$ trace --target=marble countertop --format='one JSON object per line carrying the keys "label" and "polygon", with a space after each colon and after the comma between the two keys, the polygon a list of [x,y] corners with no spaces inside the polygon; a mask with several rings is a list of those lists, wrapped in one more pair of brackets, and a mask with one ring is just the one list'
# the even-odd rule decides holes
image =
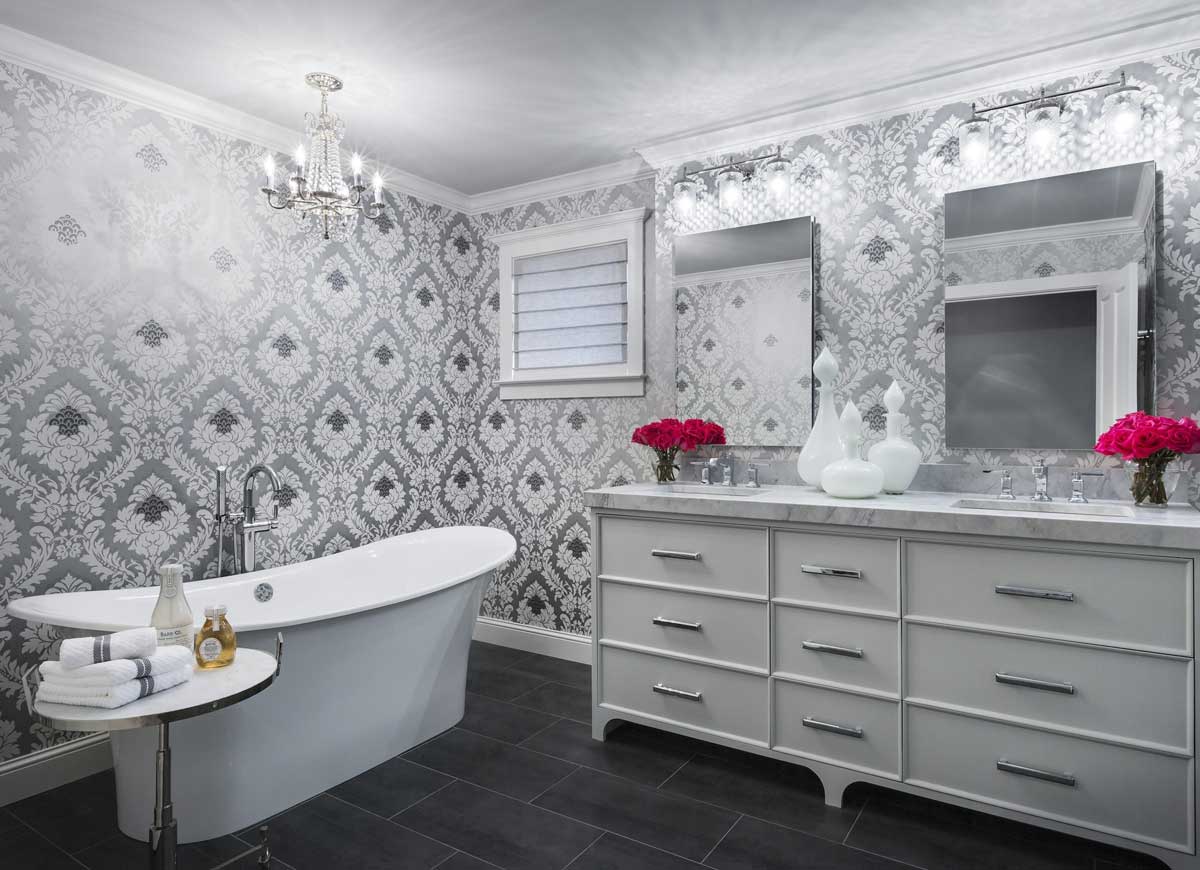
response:
{"label": "marble countertop", "polygon": [[671,492],[655,484],[635,484],[590,490],[584,494],[587,507],[627,511],[639,511],[773,522],[795,522],[919,532],[940,532],[1149,547],[1200,550],[1200,512],[1185,504],[1159,508],[1135,508],[1129,503],[1092,501],[1096,504],[1121,504],[1133,510],[1133,516],[1097,516],[1025,511],[970,509],[953,506],[962,498],[989,498],[960,492],[910,492],[900,495],[885,495],[859,500],[837,499],[806,486],[764,486],[759,494],[748,496],[732,496],[713,486],[713,493]]}

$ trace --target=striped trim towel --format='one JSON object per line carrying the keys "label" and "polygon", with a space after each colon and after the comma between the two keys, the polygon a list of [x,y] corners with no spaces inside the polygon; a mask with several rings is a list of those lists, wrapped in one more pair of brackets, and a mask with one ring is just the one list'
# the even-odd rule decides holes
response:
{"label": "striped trim towel", "polygon": [[174,645],[160,648],[150,656],[130,659],[123,659],[92,664],[73,669],[65,669],[61,662],[52,661],[42,662],[40,672],[44,681],[51,681],[63,686],[82,687],[104,687],[116,685],[131,680],[164,673],[192,663],[193,653],[184,646]]}
{"label": "striped trim towel", "polygon": [[72,670],[96,663],[124,659],[133,659],[147,657],[154,653],[157,647],[157,633],[154,628],[147,627],[121,631],[111,634],[92,637],[64,639],[60,644],[59,662],[64,670]]}
{"label": "striped trim towel", "polygon": [[76,686],[56,680],[44,680],[38,690],[38,701],[42,702],[113,709],[147,696],[173,687],[190,680],[194,669],[188,665],[156,675],[130,680],[111,686]]}

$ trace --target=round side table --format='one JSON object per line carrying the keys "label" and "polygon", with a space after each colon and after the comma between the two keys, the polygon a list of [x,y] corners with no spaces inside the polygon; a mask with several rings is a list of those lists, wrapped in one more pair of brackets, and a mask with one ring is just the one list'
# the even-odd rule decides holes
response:
{"label": "round side table", "polygon": [[[108,709],[43,702],[31,693],[28,677],[36,665],[23,675],[27,703],[36,716],[51,727],[66,731],[99,732],[151,727],[158,727],[158,747],[156,759],[156,794],[153,824],[150,829],[150,867],[154,870],[177,870],[176,823],[171,798],[170,724],[225,708],[258,694],[268,687],[278,675],[282,657],[282,635],[278,635],[275,656],[253,649],[239,649],[233,664],[220,669],[198,670],[188,682],[115,709]],[[257,853],[259,867],[271,866],[266,826],[261,826],[259,844],[219,865],[218,870]]]}

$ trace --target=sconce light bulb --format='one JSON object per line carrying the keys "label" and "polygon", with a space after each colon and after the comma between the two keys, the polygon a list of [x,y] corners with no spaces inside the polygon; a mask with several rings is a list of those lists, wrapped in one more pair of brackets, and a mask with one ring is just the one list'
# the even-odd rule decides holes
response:
{"label": "sconce light bulb", "polygon": [[958,136],[960,159],[965,166],[978,167],[986,161],[990,150],[990,123],[986,117],[979,115],[974,115],[960,126]]}
{"label": "sconce light bulb", "polygon": [[351,168],[352,172],[356,177],[362,174],[363,162],[361,157],[356,151],[351,158]]}
{"label": "sconce light bulb", "polygon": [[1031,104],[1026,114],[1027,134],[1027,145],[1036,151],[1049,151],[1058,143],[1061,124],[1061,106],[1056,102],[1044,99]]}
{"label": "sconce light bulb", "polygon": [[717,177],[718,198],[721,208],[727,211],[733,210],[741,205],[743,198],[744,176],[741,171],[736,169],[723,172]]}
{"label": "sconce light bulb", "polygon": [[1119,139],[1129,138],[1136,130],[1142,119],[1142,98],[1140,88],[1125,85],[1104,98],[1103,119],[1110,134]]}
{"label": "sconce light bulb", "polygon": [[673,203],[677,214],[681,217],[689,217],[695,210],[697,199],[697,192],[698,186],[696,182],[685,178],[675,184],[673,190]]}

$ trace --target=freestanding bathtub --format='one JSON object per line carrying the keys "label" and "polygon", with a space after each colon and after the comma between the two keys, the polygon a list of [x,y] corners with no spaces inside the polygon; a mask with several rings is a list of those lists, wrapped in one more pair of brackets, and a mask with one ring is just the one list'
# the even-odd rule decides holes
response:
{"label": "freestanding bathtub", "polygon": [[[280,676],[267,691],[235,706],[172,725],[173,794],[180,842],[192,842],[233,833],[371,768],[454,725],[463,715],[469,646],[482,594],[493,572],[515,553],[515,539],[505,531],[482,527],[451,527],[405,534],[337,554],[279,568],[184,584],[185,591],[198,623],[206,605],[225,604],[240,646],[274,652],[276,632],[283,632],[286,650]],[[56,626],[72,636],[147,625],[158,593],[154,587],[143,588],[54,594],[10,601],[9,612],[24,620]],[[154,799],[156,729],[147,728],[111,734],[120,828],[129,837],[147,839]]]}

